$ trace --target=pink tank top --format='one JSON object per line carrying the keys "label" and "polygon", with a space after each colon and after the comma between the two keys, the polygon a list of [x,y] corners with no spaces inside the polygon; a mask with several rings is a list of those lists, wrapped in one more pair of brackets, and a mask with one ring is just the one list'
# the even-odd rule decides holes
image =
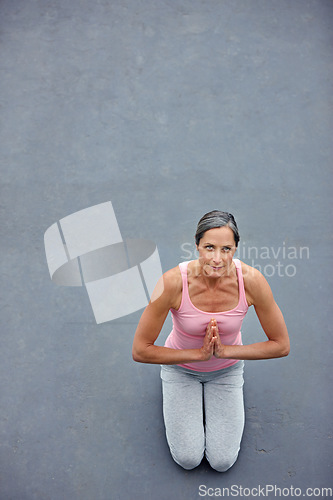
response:
{"label": "pink tank top", "polygon": [[[211,318],[216,318],[222,343],[228,345],[242,345],[241,330],[241,325],[248,310],[240,259],[233,259],[236,267],[239,287],[239,300],[238,304],[234,309],[222,312],[217,312],[211,313],[200,310],[193,305],[189,296],[188,290],[187,267],[190,261],[180,263],[179,266],[182,276],[183,287],[181,304],[178,310],[171,309],[173,328],[165,343],[165,347],[176,349],[186,349],[201,348],[203,344],[206,328]],[[238,360],[232,359],[217,359],[214,355],[210,360],[180,364],[180,366],[196,371],[208,372],[228,367],[238,362]]]}

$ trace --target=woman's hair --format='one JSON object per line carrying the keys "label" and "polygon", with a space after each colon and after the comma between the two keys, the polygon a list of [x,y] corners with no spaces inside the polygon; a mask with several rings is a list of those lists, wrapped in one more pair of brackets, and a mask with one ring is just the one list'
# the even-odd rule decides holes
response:
{"label": "woman's hair", "polygon": [[196,232],[195,237],[195,241],[198,246],[200,240],[203,236],[205,232],[211,229],[216,228],[227,226],[233,231],[235,243],[237,248],[240,238],[237,225],[235,220],[232,214],[218,210],[214,210],[205,214],[198,223]]}

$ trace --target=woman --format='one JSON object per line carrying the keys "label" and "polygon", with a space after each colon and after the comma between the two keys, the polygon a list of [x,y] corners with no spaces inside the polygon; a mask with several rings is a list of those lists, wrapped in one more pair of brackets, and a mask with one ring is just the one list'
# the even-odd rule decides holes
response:
{"label": "woman", "polygon": [[[199,255],[197,260],[182,263],[165,273],[157,285],[149,304],[143,313],[136,331],[133,344],[133,359],[139,362],[160,364],[163,394],[163,411],[167,440],[173,459],[185,469],[192,469],[200,464],[204,454],[212,467],[218,471],[226,471],[236,462],[244,427],[243,374],[244,360],[264,359],[281,357],[289,355],[289,338],[283,316],[273,297],[271,290],[264,276],[257,270],[233,257],[240,239],[236,222],[231,214],[215,210],[204,215],[198,223],[195,239]],[[249,306],[254,306],[258,318],[267,337],[265,341],[242,346],[241,325]],[[173,328],[163,347],[154,345],[170,310],[172,315]]]}

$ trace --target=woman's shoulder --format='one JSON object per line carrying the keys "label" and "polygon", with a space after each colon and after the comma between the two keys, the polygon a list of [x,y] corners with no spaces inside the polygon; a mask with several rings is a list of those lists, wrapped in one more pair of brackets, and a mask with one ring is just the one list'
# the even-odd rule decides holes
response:
{"label": "woman's shoulder", "polygon": [[177,265],[177,266],[165,272],[162,277],[163,277],[163,281],[166,287],[173,289],[178,288],[182,285],[182,278],[181,271],[179,265]]}
{"label": "woman's shoulder", "polygon": [[178,265],[162,274],[156,285],[151,297],[151,302],[154,302],[158,299],[164,303],[168,304],[168,308],[176,308],[182,293],[182,280],[181,271]]}
{"label": "woman's shoulder", "polygon": [[270,288],[265,277],[263,275],[259,270],[241,261],[240,262],[244,282],[244,286],[249,306],[256,302],[256,298],[263,293],[267,292]]}

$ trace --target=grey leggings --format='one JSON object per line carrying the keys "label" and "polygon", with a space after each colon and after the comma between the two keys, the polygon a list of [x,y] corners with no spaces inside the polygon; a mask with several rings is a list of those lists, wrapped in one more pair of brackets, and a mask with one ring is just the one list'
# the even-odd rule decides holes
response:
{"label": "grey leggings", "polygon": [[212,372],[197,372],[175,365],[161,365],[161,372],[163,399],[163,412],[167,439],[171,454],[176,463],[186,469],[192,469],[199,465],[204,455],[215,470],[223,472],[229,469],[237,459],[244,427],[243,378],[244,361],[239,361],[230,367]]}

